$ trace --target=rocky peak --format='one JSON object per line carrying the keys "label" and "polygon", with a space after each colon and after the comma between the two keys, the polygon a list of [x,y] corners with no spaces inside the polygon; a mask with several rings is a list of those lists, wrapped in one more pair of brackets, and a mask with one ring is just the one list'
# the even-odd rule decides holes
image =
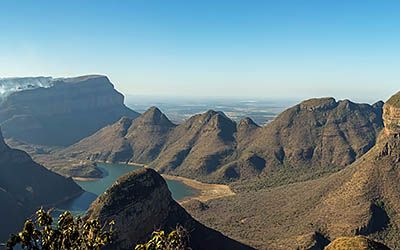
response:
{"label": "rocky peak", "polygon": [[400,92],[398,92],[398,93],[394,95],[388,100],[384,106],[383,111],[383,117],[385,128],[384,132],[388,135],[399,136],[400,134]]}
{"label": "rocky peak", "polygon": [[233,123],[233,121],[229,118],[221,111],[208,110],[208,111],[204,113],[193,117],[194,119],[195,117],[197,121],[202,123],[204,124],[208,124],[213,127],[218,128],[221,126],[224,126],[224,124],[231,123]]}
{"label": "rocky peak", "polygon": [[121,118],[118,122],[118,124],[120,124],[124,129],[128,129],[131,125],[133,121],[134,120],[128,117],[125,116]]}
{"label": "rocky peak", "polygon": [[170,127],[176,126],[167,118],[167,116],[161,112],[158,108],[153,106],[154,107],[151,107],[144,113],[134,122],[138,124],[156,125],[160,125]]}
{"label": "rocky peak", "polygon": [[220,130],[224,128],[232,128],[229,130],[235,130],[236,128],[236,123],[229,118],[222,112],[220,111],[208,110],[207,112],[195,115],[188,119],[184,124],[184,126],[197,130],[199,130],[203,129],[203,131],[213,131]]}
{"label": "rocky peak", "polygon": [[356,109],[358,105],[351,101],[346,99],[347,100],[342,100],[338,101],[338,105],[336,106],[342,107],[347,110],[352,110]]}
{"label": "rocky peak", "polygon": [[251,118],[247,117],[241,120],[240,121],[238,125],[239,128],[255,128],[259,127]]}
{"label": "rocky peak", "polygon": [[315,98],[304,101],[301,103],[300,104],[300,109],[303,109],[311,111],[320,110],[327,110],[335,108],[338,104],[335,99],[331,97],[326,97],[328,98]]}
{"label": "rocky peak", "polygon": [[371,106],[374,108],[382,109],[385,103],[383,101],[379,101],[375,103]]}

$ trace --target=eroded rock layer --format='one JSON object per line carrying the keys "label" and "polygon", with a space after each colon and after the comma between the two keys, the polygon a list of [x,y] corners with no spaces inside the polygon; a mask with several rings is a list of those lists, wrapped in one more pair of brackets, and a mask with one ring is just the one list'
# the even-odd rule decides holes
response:
{"label": "eroded rock layer", "polygon": [[[36,86],[35,88],[28,88],[10,93],[0,104],[0,125],[6,138],[11,137],[18,140],[32,144],[55,145],[66,146],[74,143],[92,134],[101,128],[118,120],[123,116],[134,118],[139,115],[125,106],[123,95],[115,90],[113,85],[106,76],[94,75],[71,78],[52,79],[50,84],[45,87]],[[26,82],[37,80],[34,78],[13,79],[26,86]]]}

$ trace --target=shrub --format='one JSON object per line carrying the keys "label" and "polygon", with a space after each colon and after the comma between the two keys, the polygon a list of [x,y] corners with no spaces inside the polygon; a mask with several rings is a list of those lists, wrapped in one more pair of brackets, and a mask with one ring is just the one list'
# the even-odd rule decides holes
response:
{"label": "shrub", "polygon": [[182,227],[178,226],[175,230],[167,234],[163,231],[157,231],[153,232],[152,237],[147,243],[137,245],[134,250],[190,250],[189,243],[189,239],[187,231]]}
{"label": "shrub", "polygon": [[[39,209],[34,220],[27,220],[21,232],[12,235],[8,241],[6,247],[10,250],[17,246],[26,250],[98,250],[111,243],[114,235],[113,228],[114,222],[112,221],[103,227],[98,220],[85,220],[80,217],[75,218],[68,210],[60,215],[56,223],[54,223],[49,211]],[[177,225],[177,228],[168,234],[163,231],[154,231],[151,238],[147,243],[137,245],[134,250],[190,250],[189,245],[189,235],[183,227]]]}
{"label": "shrub", "polygon": [[53,223],[53,219],[49,212],[41,209],[36,212],[36,216],[35,220],[27,220],[25,223],[22,231],[12,236],[7,243],[7,249],[12,249],[18,245],[24,249],[29,250],[76,250],[80,249],[85,250],[97,250],[110,243],[112,238],[113,230],[113,222],[110,222],[106,227],[102,227],[98,220],[84,220],[80,217],[75,218],[70,212],[66,211],[59,216],[57,223]]}

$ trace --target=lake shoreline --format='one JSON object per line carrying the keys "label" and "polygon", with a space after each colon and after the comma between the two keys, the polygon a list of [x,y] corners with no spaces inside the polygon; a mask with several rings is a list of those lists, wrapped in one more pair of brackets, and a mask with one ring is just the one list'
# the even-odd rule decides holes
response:
{"label": "lake shoreline", "polygon": [[[201,202],[208,202],[206,201],[237,195],[231,189],[228,185],[220,184],[213,184],[205,183],[192,179],[184,177],[164,174],[161,174],[162,177],[167,180],[178,181],[182,183],[190,188],[194,190],[194,194],[177,201],[181,204],[186,203],[193,200],[197,200]],[[143,167],[147,168],[149,166],[141,163],[125,162],[100,162],[98,163],[115,164],[122,164],[130,166]],[[72,177],[74,180],[82,182],[88,182],[100,180],[105,177],[100,178],[80,177]]]}
{"label": "lake shoreline", "polygon": [[[163,174],[160,175],[167,180],[172,180],[181,182],[194,190],[195,192],[194,194],[186,197],[178,201],[181,204],[186,203],[193,200],[197,200],[201,202],[207,202],[207,201],[236,195],[228,185],[220,184],[214,184],[204,183],[197,180],[179,176]],[[148,165],[140,163],[129,162],[127,163],[119,163],[133,166],[148,167]]]}

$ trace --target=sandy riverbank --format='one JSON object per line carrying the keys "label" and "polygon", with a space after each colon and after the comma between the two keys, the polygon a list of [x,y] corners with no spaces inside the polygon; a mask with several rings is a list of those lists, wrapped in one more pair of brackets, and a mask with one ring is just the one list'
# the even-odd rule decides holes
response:
{"label": "sandy riverbank", "polygon": [[231,190],[229,186],[220,184],[212,184],[204,183],[191,179],[183,177],[168,175],[162,174],[163,178],[170,180],[180,181],[186,185],[197,191],[195,195],[191,196],[179,201],[179,203],[184,203],[194,199],[203,202],[228,196],[232,196],[236,194]]}
{"label": "sandy riverbank", "polygon": [[[203,183],[193,179],[177,176],[162,174],[163,179],[179,181],[183,183],[196,191],[194,195],[185,198],[179,201],[180,204],[193,200],[198,200],[204,202],[211,200],[235,195],[235,194],[228,185],[218,184],[213,184]],[[148,165],[139,163],[130,162],[124,164],[135,166],[148,167]]]}
{"label": "sandy riverbank", "polygon": [[[198,200],[204,202],[211,200],[235,195],[235,194],[228,185],[218,184],[213,184],[203,183],[193,179],[177,176],[162,174],[163,179],[179,181],[183,183],[196,191],[196,193],[192,196],[187,197],[179,201],[180,204],[193,200]],[[129,162],[124,164],[135,166],[147,167],[149,166],[145,164]]]}
{"label": "sandy riverbank", "polygon": [[103,178],[95,178],[79,177],[72,177],[73,180],[76,181],[86,182],[95,181],[102,179]]}
{"label": "sandy riverbank", "polygon": [[[193,200],[198,200],[202,202],[206,202],[207,201],[224,197],[231,196],[235,195],[235,194],[228,185],[218,184],[213,184],[203,183],[193,179],[177,176],[162,174],[163,179],[179,181],[183,183],[196,191],[194,195],[185,198],[178,203],[184,203]],[[73,177],[74,180],[79,181],[96,181],[102,178],[91,178],[77,177]],[[128,163],[116,163],[119,164],[124,164],[134,166],[145,167],[149,167],[145,164],[135,163],[130,162]]]}

